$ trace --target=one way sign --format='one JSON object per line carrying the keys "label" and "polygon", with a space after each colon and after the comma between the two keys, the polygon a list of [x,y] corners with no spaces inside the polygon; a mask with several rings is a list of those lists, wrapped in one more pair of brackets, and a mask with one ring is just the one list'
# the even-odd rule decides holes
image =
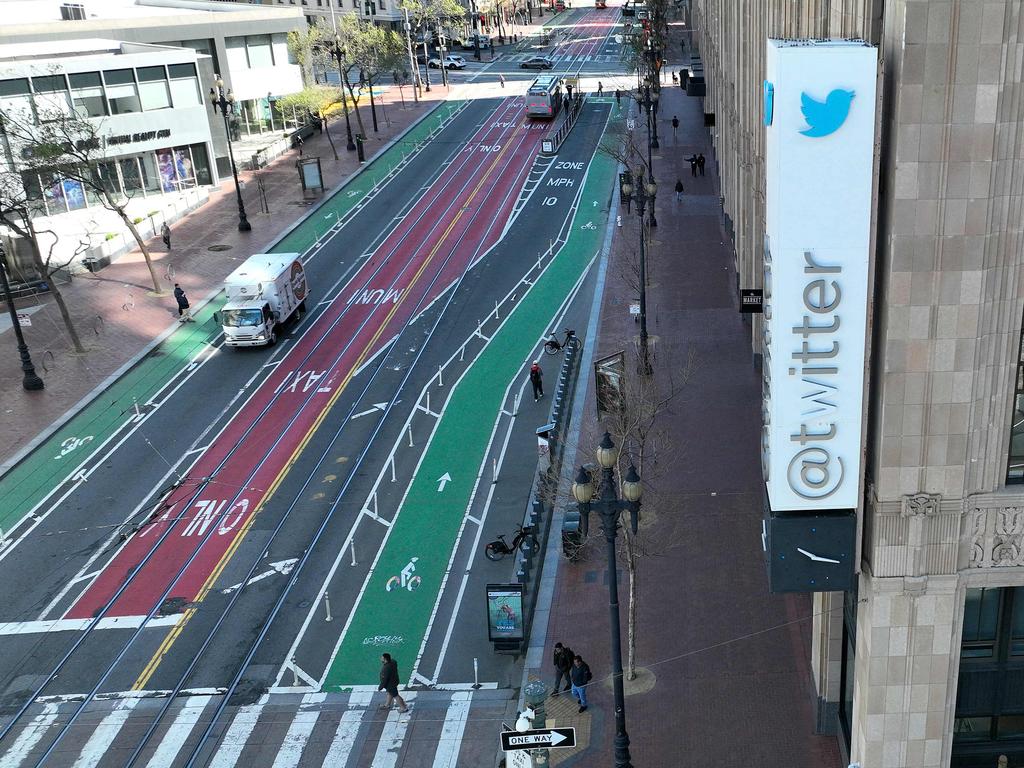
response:
{"label": "one way sign", "polygon": [[502,751],[509,751],[542,748],[567,748],[576,746],[575,729],[571,727],[563,728],[538,729],[519,732],[515,731],[503,731],[500,735]]}

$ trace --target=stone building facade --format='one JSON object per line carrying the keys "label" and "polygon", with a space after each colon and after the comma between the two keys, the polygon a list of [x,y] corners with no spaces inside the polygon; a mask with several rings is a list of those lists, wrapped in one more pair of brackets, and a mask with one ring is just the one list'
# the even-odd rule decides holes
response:
{"label": "stone building facade", "polygon": [[[694,50],[703,60],[707,85],[704,112],[715,115],[712,133],[722,184],[723,203],[734,238],[740,288],[761,288],[765,215],[764,134],[761,95],[767,38],[861,38],[879,50],[869,363],[859,585],[853,592],[815,595],[815,642],[812,653],[822,731],[835,728],[851,759],[865,768],[960,766],[996,766],[999,754],[1008,756],[1010,766],[1024,765],[1024,403],[1024,369],[1022,363],[1024,167],[1024,4],[1021,0],[690,0]],[[754,323],[751,346],[758,355],[761,333]]]}

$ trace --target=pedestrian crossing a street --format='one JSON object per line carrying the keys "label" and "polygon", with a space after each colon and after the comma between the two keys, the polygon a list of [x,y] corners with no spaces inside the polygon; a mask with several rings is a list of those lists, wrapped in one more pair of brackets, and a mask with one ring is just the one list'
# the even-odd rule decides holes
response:
{"label": "pedestrian crossing a street", "polygon": [[[371,690],[337,693],[275,694],[262,697],[258,703],[227,707],[222,723],[200,755],[198,764],[216,768],[294,768],[311,766],[393,768],[407,766],[438,768],[488,764],[495,756],[500,723],[514,715],[516,702],[510,689],[403,691],[411,711],[379,711]],[[47,761],[48,768],[102,768],[123,764],[166,700],[160,698],[133,697],[93,702]],[[218,695],[183,695],[171,705],[137,764],[150,768],[180,768],[185,765],[221,702]],[[77,704],[68,702],[38,704],[25,719],[25,727],[11,734],[9,745],[0,743],[0,764],[6,768],[25,768],[35,765]]]}

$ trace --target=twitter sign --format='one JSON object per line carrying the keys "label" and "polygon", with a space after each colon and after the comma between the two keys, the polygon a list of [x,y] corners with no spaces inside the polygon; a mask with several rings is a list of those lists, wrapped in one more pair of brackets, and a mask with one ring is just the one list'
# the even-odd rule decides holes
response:
{"label": "twitter sign", "polygon": [[766,224],[764,290],[764,358],[762,463],[771,514],[858,510],[861,502],[864,389],[867,375],[865,358],[874,153],[877,50],[859,40],[775,40],[767,41],[765,97],[766,165]]}
{"label": "twitter sign", "polygon": [[851,91],[837,88],[831,91],[823,101],[818,101],[806,93],[801,93],[801,111],[808,127],[800,131],[803,135],[813,137],[822,137],[830,135],[839,129],[847,119],[855,93]]}

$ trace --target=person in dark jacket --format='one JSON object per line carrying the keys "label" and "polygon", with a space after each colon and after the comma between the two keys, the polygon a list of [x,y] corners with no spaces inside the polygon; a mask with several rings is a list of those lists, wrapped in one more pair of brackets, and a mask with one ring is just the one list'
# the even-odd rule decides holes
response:
{"label": "person in dark jacket", "polygon": [[589,667],[580,655],[575,655],[573,664],[570,670],[571,689],[573,697],[580,701],[579,714],[587,710],[586,687],[592,679],[592,675]]}
{"label": "person in dark jacket", "polygon": [[393,660],[389,653],[383,653],[381,657],[382,664],[380,672],[380,683],[377,690],[385,690],[387,695],[386,703],[381,705],[381,709],[391,709],[393,702],[397,702],[401,713],[407,712],[408,708],[404,700],[398,693],[399,677],[397,661]]}
{"label": "person in dark jacket", "polygon": [[179,322],[183,323],[188,322],[195,322],[191,315],[189,302],[185,293],[179,284],[175,283],[174,292],[174,296],[178,305]]}
{"label": "person in dark jacket", "polygon": [[697,176],[698,162],[699,162],[696,154],[694,154],[684,160],[690,163],[691,171],[691,176]]}
{"label": "person in dark jacket", "polygon": [[676,201],[681,201],[684,190],[684,187],[680,179],[677,178],[677,181],[675,185],[675,191],[676,195],[675,197]]}
{"label": "person in dark jacket", "polygon": [[543,373],[538,361],[534,360],[531,366],[529,374],[529,379],[532,386],[535,402],[539,400],[543,395]]}
{"label": "person in dark jacket", "polygon": [[697,157],[696,161],[700,176],[704,176],[705,160],[703,153],[700,153]]}
{"label": "person in dark jacket", "polygon": [[167,250],[169,252],[171,248],[171,231],[168,224],[164,222],[161,228],[161,236]]}
{"label": "person in dark jacket", "polygon": [[[559,642],[555,644],[553,656],[553,663],[556,670],[556,678],[553,691],[551,695],[556,697],[561,692],[569,691],[571,687],[570,672],[573,663],[574,653],[570,648],[564,646]],[[564,677],[565,683],[565,688],[560,690],[560,685]]]}

